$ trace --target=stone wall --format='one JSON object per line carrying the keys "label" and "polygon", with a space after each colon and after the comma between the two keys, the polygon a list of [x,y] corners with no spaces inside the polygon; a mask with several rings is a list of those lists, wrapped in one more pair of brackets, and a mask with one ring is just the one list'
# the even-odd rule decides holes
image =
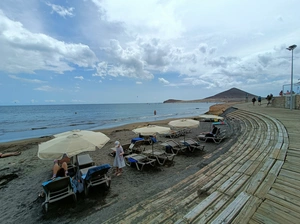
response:
{"label": "stone wall", "polygon": [[[285,108],[289,109],[290,108],[289,104],[290,100],[289,102],[289,97],[284,96],[280,96],[278,97],[274,97],[272,101],[272,106],[274,107],[281,108]],[[293,109],[300,109],[300,95],[293,95],[293,105],[294,105]]]}

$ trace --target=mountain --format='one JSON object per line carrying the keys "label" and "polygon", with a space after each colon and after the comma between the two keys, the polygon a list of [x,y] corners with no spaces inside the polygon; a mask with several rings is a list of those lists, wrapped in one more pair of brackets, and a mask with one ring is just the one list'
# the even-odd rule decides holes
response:
{"label": "mountain", "polygon": [[246,92],[237,88],[232,88],[230,89],[217,94],[203,99],[191,100],[186,101],[173,99],[169,99],[163,102],[164,103],[174,103],[193,102],[229,102],[242,101],[246,99],[246,96],[248,96],[248,100],[250,101],[253,97],[256,97],[256,95],[251,93]]}

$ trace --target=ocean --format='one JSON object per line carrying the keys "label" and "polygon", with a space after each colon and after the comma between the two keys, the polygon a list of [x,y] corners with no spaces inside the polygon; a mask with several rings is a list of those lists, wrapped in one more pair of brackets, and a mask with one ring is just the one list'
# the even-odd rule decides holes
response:
{"label": "ocean", "polygon": [[[76,129],[87,130],[98,130],[115,127],[131,123],[152,121],[173,118],[193,117],[207,112],[213,103],[142,103],[138,104],[90,104],[68,105],[44,105],[4,106],[0,106],[0,142],[6,142],[37,137],[47,136]],[[156,115],[153,114],[156,110]]]}

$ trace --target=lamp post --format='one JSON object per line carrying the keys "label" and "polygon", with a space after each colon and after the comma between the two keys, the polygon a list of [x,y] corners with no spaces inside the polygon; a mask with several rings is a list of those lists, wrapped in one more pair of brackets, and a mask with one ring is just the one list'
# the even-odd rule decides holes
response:
{"label": "lamp post", "polygon": [[292,51],[292,55],[291,70],[291,84],[290,99],[290,110],[294,109],[293,108],[293,100],[292,102],[293,94],[293,50],[298,46],[296,45],[292,45],[287,48],[286,49],[290,51]]}

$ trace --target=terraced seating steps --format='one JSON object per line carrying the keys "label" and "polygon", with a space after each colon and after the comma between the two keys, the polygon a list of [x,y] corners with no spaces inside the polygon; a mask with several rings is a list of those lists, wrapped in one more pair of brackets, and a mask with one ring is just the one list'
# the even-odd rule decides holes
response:
{"label": "terraced seating steps", "polygon": [[193,175],[188,177],[174,186],[139,203],[121,213],[116,217],[109,220],[105,223],[115,223],[119,222],[130,223],[141,221],[145,223],[227,223],[231,222],[236,223],[246,223],[254,217],[255,212],[265,199],[268,192],[275,180],[283,164],[288,144],[287,134],[283,125],[275,119],[262,114],[251,113],[241,110],[237,110],[227,114],[227,119],[237,122],[240,126],[240,134],[236,142],[228,151]]}

